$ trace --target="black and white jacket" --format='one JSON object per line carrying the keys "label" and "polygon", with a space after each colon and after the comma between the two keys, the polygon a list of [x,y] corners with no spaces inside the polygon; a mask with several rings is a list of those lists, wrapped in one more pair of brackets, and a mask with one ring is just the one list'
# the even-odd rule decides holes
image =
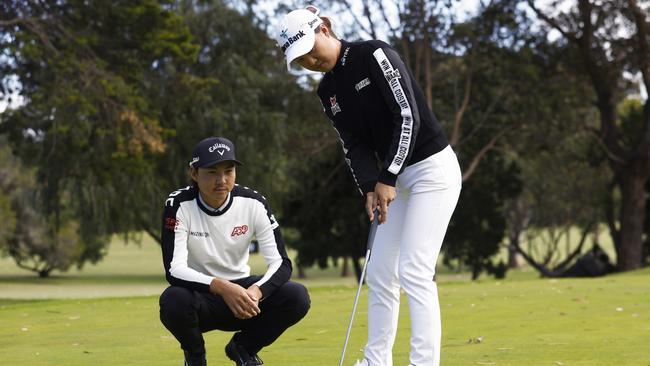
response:
{"label": "black and white jacket", "polygon": [[372,40],[360,42],[341,41],[341,51],[336,66],[324,75],[318,89],[318,94],[326,114],[339,134],[349,166],[362,193],[372,192],[377,181],[394,186],[398,175],[408,166],[418,162],[444,149],[448,143],[439,123],[427,105],[424,95],[396,51],[383,41]]}
{"label": "black and white jacket", "polygon": [[234,280],[250,276],[249,257],[249,245],[254,237],[258,241],[260,252],[264,257],[269,269],[257,283],[265,298],[290,279],[292,268],[291,262],[287,255],[279,226],[273,215],[265,198],[257,192],[246,187],[236,185],[222,206],[215,210],[206,205],[200,197],[198,187],[189,186],[171,193],[165,202],[162,232],[162,252],[167,281],[171,284],[202,292],[208,292],[210,283],[214,277],[229,280]]}

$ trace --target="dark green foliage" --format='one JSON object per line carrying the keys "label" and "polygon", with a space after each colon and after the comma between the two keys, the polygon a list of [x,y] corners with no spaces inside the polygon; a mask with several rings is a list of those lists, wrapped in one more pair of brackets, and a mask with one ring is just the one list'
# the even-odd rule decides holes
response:
{"label": "dark green foliage", "polygon": [[[288,75],[274,42],[247,17],[229,8],[222,1],[202,2],[193,1],[161,2],[143,1],[93,2],[70,1],[45,4],[17,1],[5,6],[0,31],[8,35],[0,39],[7,57],[0,60],[3,75],[15,75],[19,80],[26,104],[3,114],[0,132],[7,135],[13,149],[23,161],[37,170],[36,201],[44,216],[53,221],[53,233],[63,229],[71,218],[78,220],[78,233],[83,243],[102,243],[88,259],[99,260],[108,235],[143,230],[158,239],[162,206],[168,193],[187,183],[187,166],[193,147],[200,139],[212,135],[225,135],[237,144],[238,158],[246,164],[239,171],[238,181],[266,193],[276,211],[281,211],[280,197],[293,187],[286,174],[291,159],[301,159],[299,154],[291,154],[308,128],[302,126],[319,114],[319,104]],[[4,88],[4,100],[13,92]],[[4,79],[3,86],[9,86],[9,79]]]}
{"label": "dark green foliage", "polygon": [[[179,17],[164,9],[153,0],[115,2],[89,1],[30,2],[16,1],[3,5],[2,20],[11,25],[1,27],[0,45],[6,57],[0,60],[0,68],[4,75],[16,75],[20,82],[20,93],[25,99],[25,105],[4,112],[0,132],[7,135],[12,148],[25,164],[36,167],[37,179],[32,200],[27,201],[21,215],[44,227],[47,233],[41,239],[56,251],[60,235],[76,235],[88,247],[72,261],[80,265],[86,260],[96,261],[101,258],[109,234],[142,228],[129,208],[134,197],[131,193],[139,188],[137,179],[151,174],[154,161],[166,147],[163,138],[167,132],[161,126],[155,99],[148,99],[148,95],[161,93],[160,85],[149,83],[145,76],[163,65],[187,62],[195,52],[195,46],[189,43],[190,35]],[[56,264],[55,268],[64,269],[68,267]]]}
{"label": "dark green foliage", "polygon": [[299,251],[297,259],[299,266],[307,267],[317,264],[322,268],[328,268],[330,259],[334,260],[344,257],[349,257],[356,261],[365,254],[369,225],[368,217],[364,209],[365,200],[357,189],[339,146],[333,144],[316,155],[306,157],[303,168],[297,168],[292,177],[301,183],[285,200],[284,211],[288,213],[285,217],[285,223],[300,230],[300,236],[290,245]]}
{"label": "dark green foliage", "polygon": [[490,154],[481,165],[476,177],[464,184],[456,210],[453,216],[443,245],[444,257],[444,263],[450,267],[458,264],[453,261],[459,261],[470,269],[474,280],[484,271],[499,277],[504,275],[505,271],[502,265],[494,265],[490,258],[498,251],[505,232],[506,222],[503,210],[503,202],[516,196],[521,189],[521,183],[518,176],[519,170],[515,164],[510,163],[498,154]]}

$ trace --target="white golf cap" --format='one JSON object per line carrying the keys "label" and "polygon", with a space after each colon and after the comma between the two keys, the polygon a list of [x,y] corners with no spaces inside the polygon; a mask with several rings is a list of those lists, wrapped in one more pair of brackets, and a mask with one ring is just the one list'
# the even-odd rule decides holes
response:
{"label": "white golf cap", "polygon": [[290,70],[290,63],[295,59],[311,51],[315,42],[315,30],[322,22],[321,18],[315,13],[306,9],[300,9],[292,11],[285,16],[279,24],[276,38],[278,46],[284,51],[286,57],[287,67]]}

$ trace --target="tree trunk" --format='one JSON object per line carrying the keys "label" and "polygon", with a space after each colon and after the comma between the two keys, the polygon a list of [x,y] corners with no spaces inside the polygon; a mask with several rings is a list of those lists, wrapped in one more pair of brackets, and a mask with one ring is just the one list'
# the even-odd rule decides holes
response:
{"label": "tree trunk", "polygon": [[520,253],[516,251],[515,247],[511,245],[509,246],[508,247],[508,268],[513,269],[515,269],[520,268],[523,259]]}
{"label": "tree trunk", "polygon": [[298,274],[298,278],[302,279],[306,278],[306,274],[303,266],[302,266],[298,264],[297,266]]}
{"label": "tree trunk", "polygon": [[343,259],[341,274],[341,277],[345,277],[349,276],[349,257],[345,256]]}
{"label": "tree trunk", "polygon": [[360,258],[352,258],[353,265],[357,281],[360,279],[362,270],[362,267],[359,262],[362,259]]}
{"label": "tree trunk", "polygon": [[38,271],[38,274],[40,278],[48,278],[50,274],[51,270],[52,269],[43,269]]}
{"label": "tree trunk", "polygon": [[620,172],[620,177],[619,181],[621,192],[620,229],[620,243],[616,246],[617,260],[617,268],[621,271],[625,271],[637,269],[641,267],[642,261],[644,224],[646,209],[645,185],[648,179],[648,173],[644,168],[648,165],[640,159],[635,159]]}

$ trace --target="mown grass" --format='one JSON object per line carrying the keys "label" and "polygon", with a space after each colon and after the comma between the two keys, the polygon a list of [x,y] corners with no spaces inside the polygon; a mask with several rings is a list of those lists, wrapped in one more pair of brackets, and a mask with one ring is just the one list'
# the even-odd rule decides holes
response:
{"label": "mown grass", "polygon": [[[648,342],[650,332],[650,269],[638,272],[595,279],[530,280],[508,281],[450,282],[439,285],[443,314],[443,365],[565,365],[604,366],[625,365],[650,366]],[[52,300],[0,300],[0,359],[3,365],[181,365],[181,353],[176,342],[159,323],[157,296],[140,297]],[[312,309],[303,321],[285,333],[277,343],[260,353],[267,365],[332,365],[338,362],[354,294],[355,286],[311,286]],[[367,295],[364,291],[353,330],[348,357],[350,363],[361,354],[367,324],[365,307]],[[394,351],[395,365],[407,365],[409,324],[407,302],[403,300],[398,337]],[[229,364],[223,353],[223,346],[229,338],[228,333],[212,332],[206,335],[210,365]]]}
{"label": "mown grass", "polygon": [[[650,366],[650,268],[640,271],[594,279],[540,279],[530,270],[509,272],[507,281],[487,279],[471,282],[466,274],[442,273],[439,280],[443,322],[442,366],[457,365]],[[157,296],[166,285],[162,273],[159,248],[152,242],[144,241],[141,246],[114,241],[106,259],[98,264],[43,280],[17,268],[7,259],[0,259],[0,365],[182,365],[182,356],[177,343],[159,322]],[[308,279],[303,281],[308,286],[312,299],[312,307],[307,317],[261,354],[267,365],[332,365],[338,363],[356,287],[353,277],[339,278],[340,267],[327,270],[307,269]],[[366,294],[364,289],[354,326],[346,363],[351,365],[360,356],[366,337]],[[393,353],[395,366],[408,364],[409,313],[404,297],[398,335]],[[230,365],[222,352],[230,334],[210,331],[206,336],[209,365]],[[251,258],[255,272],[265,267],[259,255]]]}

